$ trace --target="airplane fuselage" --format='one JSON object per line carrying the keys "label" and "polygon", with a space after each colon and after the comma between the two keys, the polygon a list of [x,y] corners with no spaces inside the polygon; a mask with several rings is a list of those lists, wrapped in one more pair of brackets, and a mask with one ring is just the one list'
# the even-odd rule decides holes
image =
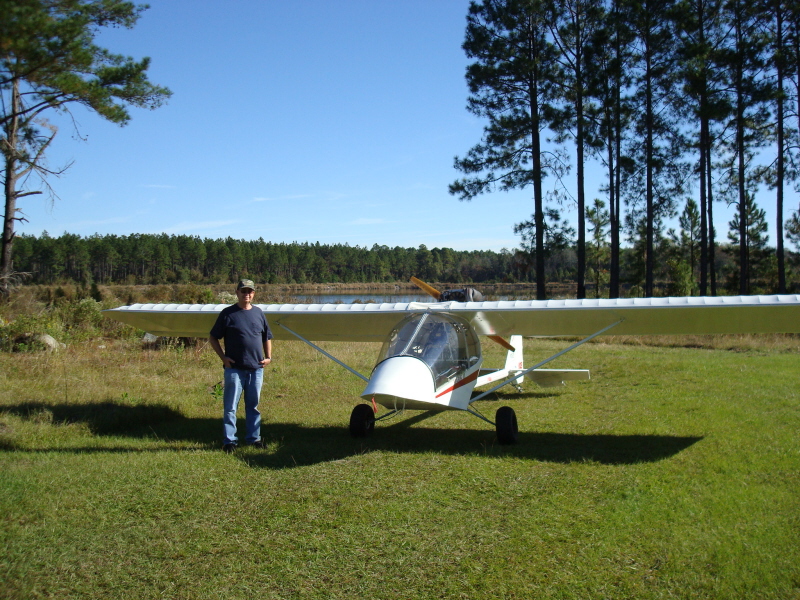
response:
{"label": "airplane fuselage", "polygon": [[392,330],[384,343],[377,363],[361,396],[365,400],[372,401],[392,410],[413,409],[465,409],[469,406],[472,391],[477,381],[483,359],[477,335],[469,323],[458,317],[447,313],[418,313],[406,317]]}

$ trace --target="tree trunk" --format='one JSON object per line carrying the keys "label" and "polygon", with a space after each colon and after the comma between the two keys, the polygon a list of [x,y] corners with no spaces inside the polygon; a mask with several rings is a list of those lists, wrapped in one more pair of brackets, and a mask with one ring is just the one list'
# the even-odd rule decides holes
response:
{"label": "tree trunk", "polygon": [[[747,211],[745,159],[744,122],[743,71],[743,66],[740,61],[736,68],[736,145],[737,167],[737,182],[739,217],[739,240],[740,274],[739,290],[740,294],[745,295],[749,287],[749,276],[747,242]],[[741,32],[737,32],[738,37]]]}
{"label": "tree trunk", "polygon": [[[708,277],[708,236],[707,221],[708,217],[707,212],[706,167],[706,153],[707,147],[708,125],[707,119],[703,116],[701,116],[699,150],[700,202],[701,239],[700,244],[701,248],[700,257],[700,295],[704,297],[707,293]],[[703,100],[701,97],[701,115],[703,110]]]}
{"label": "tree trunk", "polygon": [[615,49],[618,62],[617,80],[615,82],[615,117],[614,134],[616,174],[616,196],[610,199],[614,206],[613,212],[616,216],[616,222],[611,222],[611,268],[609,298],[620,298],[620,229],[622,176],[621,171],[622,123],[622,84],[621,80],[622,58],[621,43],[617,32]]}
{"label": "tree trunk", "polygon": [[585,214],[584,165],[584,138],[583,115],[583,96],[581,90],[583,83],[579,73],[576,83],[578,91],[576,102],[577,111],[577,129],[576,133],[577,143],[577,181],[578,187],[577,191],[578,199],[578,238],[577,257],[578,261],[577,284],[577,298],[582,299],[586,297],[585,278],[586,267]]}
{"label": "tree trunk", "polygon": [[0,252],[0,295],[7,296],[10,290],[13,274],[12,250],[15,233],[14,228],[16,218],[17,182],[17,154],[19,126],[20,101],[18,80],[14,79],[12,83],[11,97],[12,101],[11,116],[5,124],[5,140],[2,139],[5,168],[5,179],[4,183],[5,205],[2,239],[2,248]]}
{"label": "tree trunk", "polygon": [[581,20],[581,13],[582,7],[578,6],[575,16],[576,23],[575,75],[576,99],[575,98],[576,118],[577,182],[578,224],[577,257],[577,298],[582,299],[586,297],[585,277],[586,271],[585,179],[584,170],[584,146],[585,142],[584,119],[584,107],[583,90],[584,86],[583,67],[584,56],[581,44],[583,33],[583,24]]}
{"label": "tree trunk", "polygon": [[776,248],[778,268],[778,293],[786,294],[783,221],[784,203],[784,103],[783,76],[783,28],[782,0],[775,0],[776,36],[776,46],[775,63],[777,79],[777,144],[778,148],[776,180],[776,231],[777,243]]}
{"label": "tree trunk", "polygon": [[[531,144],[533,173],[532,173],[534,193],[534,216],[536,247],[535,252],[536,288],[537,300],[546,300],[544,237],[545,230],[543,208],[541,146],[540,132],[538,76],[538,66],[534,71],[533,76],[529,81],[529,87],[528,91],[531,117]],[[528,36],[528,51],[531,64],[536,65],[536,51],[535,26],[529,21]]]}
{"label": "tree trunk", "polygon": [[646,168],[646,245],[645,268],[645,297],[652,297],[654,293],[654,199],[653,188],[654,184],[653,177],[653,123],[654,117],[653,112],[652,69],[649,42],[646,35],[645,40],[646,47],[645,52],[646,69],[645,78],[645,122],[646,132],[645,136]]}
{"label": "tree trunk", "polygon": [[706,175],[707,179],[707,183],[706,187],[708,200],[708,208],[707,212],[708,220],[708,246],[709,284],[711,296],[717,296],[716,281],[716,268],[715,259],[716,255],[715,246],[715,232],[713,216],[713,198],[712,177],[711,142],[709,133],[709,141],[708,150],[706,158],[707,162]]}
{"label": "tree trunk", "polygon": [[[699,102],[700,127],[699,160],[701,223],[700,295],[704,297],[707,293],[708,281],[708,217],[707,203],[710,196],[707,192],[707,181],[706,176],[707,160],[706,156],[710,151],[710,139],[708,111],[707,107],[708,101],[708,75],[707,66],[704,58],[701,70],[701,86]],[[698,0],[697,7],[699,48],[705,49],[705,33],[704,4],[703,0]]]}

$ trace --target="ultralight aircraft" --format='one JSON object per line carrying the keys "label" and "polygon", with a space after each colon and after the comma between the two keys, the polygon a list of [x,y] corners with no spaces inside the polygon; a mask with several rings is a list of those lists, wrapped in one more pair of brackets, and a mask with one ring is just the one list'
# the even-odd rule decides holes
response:
{"label": "ultralight aircraft", "polygon": [[[542,386],[563,385],[566,380],[589,380],[589,370],[542,369],[544,365],[600,335],[800,333],[800,295],[794,295],[504,301],[484,301],[479,291],[469,288],[441,292],[413,277],[413,281],[437,300],[431,303],[337,304],[255,304],[265,313],[276,340],[300,340],[367,382],[351,416],[348,430],[356,438],[371,434],[377,422],[407,410],[463,410],[495,426],[499,444],[514,444],[519,436],[515,411],[506,405],[497,409],[493,422],[471,405],[509,383],[518,387],[525,377]],[[219,313],[227,304],[134,304],[105,311],[105,315],[158,336],[207,337]],[[313,343],[320,341],[383,342],[376,364],[368,378]],[[529,367],[523,365],[522,336],[581,338],[556,354]],[[504,367],[497,369],[482,369],[481,335],[508,349]],[[473,394],[474,388],[491,386],[480,394]],[[378,417],[378,404],[389,410]]]}

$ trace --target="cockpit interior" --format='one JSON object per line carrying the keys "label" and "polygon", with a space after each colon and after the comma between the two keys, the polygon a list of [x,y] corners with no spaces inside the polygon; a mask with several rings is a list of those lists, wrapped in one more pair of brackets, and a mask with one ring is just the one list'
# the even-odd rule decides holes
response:
{"label": "cockpit interior", "polygon": [[453,379],[461,373],[480,362],[481,352],[479,340],[475,332],[468,324],[453,316],[430,313],[422,313],[412,315],[403,320],[391,332],[383,345],[377,363],[396,356],[408,356],[420,359],[430,369],[436,388]]}

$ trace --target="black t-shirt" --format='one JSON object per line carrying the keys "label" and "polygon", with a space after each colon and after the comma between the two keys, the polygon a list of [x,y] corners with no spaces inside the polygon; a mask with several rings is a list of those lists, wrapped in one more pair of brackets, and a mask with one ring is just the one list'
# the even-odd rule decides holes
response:
{"label": "black t-shirt", "polygon": [[260,362],[263,358],[263,348],[266,340],[272,339],[272,334],[265,317],[260,308],[253,306],[248,310],[242,309],[237,303],[222,310],[209,334],[215,338],[224,340],[225,355],[235,361],[231,367],[241,369],[255,369],[262,368]]}

